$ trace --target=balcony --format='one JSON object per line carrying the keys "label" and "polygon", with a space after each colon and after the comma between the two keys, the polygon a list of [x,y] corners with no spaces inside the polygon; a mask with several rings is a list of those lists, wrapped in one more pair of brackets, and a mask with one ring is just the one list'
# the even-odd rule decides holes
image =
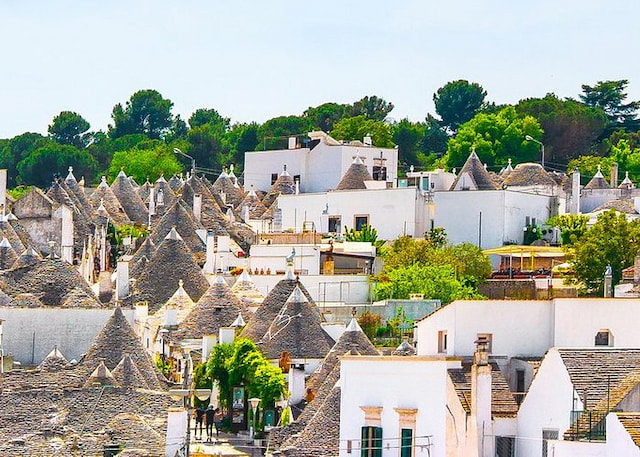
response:
{"label": "balcony", "polygon": [[571,427],[564,433],[564,440],[581,441],[602,441],[606,440],[606,417],[608,413],[605,411],[571,411]]}

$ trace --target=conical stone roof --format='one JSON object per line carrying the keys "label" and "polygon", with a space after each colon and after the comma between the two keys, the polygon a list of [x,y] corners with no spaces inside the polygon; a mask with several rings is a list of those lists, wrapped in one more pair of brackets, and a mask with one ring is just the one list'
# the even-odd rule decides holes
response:
{"label": "conical stone roof", "polygon": [[143,201],[137,193],[132,184],[123,171],[121,171],[111,185],[111,189],[123,208],[128,217],[131,221],[146,224],[148,216],[148,211]]}
{"label": "conical stone roof", "polygon": [[160,244],[153,255],[140,274],[135,284],[136,299],[149,302],[149,312],[154,312],[170,298],[175,291],[175,284],[178,279],[184,279],[184,289],[192,299],[197,300],[208,290],[209,284],[188,247],[176,231],[172,229],[167,236]]}
{"label": "conical stone roof", "polygon": [[22,268],[30,266],[34,266],[41,262],[42,258],[38,252],[33,249],[34,248],[29,247],[17,258],[15,262],[12,266],[12,268]]}
{"label": "conical stone roof", "polygon": [[103,306],[97,299],[93,294],[89,294],[86,289],[75,287],[65,296],[61,305],[62,308],[102,308]]}
{"label": "conical stone roof", "polygon": [[150,190],[152,186],[148,179],[147,179],[143,185],[139,186],[136,190],[136,191],[143,202],[146,202],[150,194]]}
{"label": "conical stone roof", "polygon": [[462,190],[466,189],[477,190],[496,190],[497,188],[496,184],[489,173],[484,167],[474,149],[470,155],[455,179],[450,189],[451,190]]}
{"label": "conical stone roof", "polygon": [[121,308],[117,307],[112,315],[96,338],[83,359],[83,364],[91,369],[99,365],[103,360],[105,366],[110,369],[114,369],[127,353],[135,363],[150,388],[155,389],[159,387],[156,369],[150,357],[122,312]]}
{"label": "conical stone roof", "polygon": [[297,280],[289,268],[286,276],[274,286],[264,299],[241,333],[241,337],[250,339],[255,342],[260,341],[267,331],[270,325],[276,317],[296,287],[299,287],[308,300],[312,300],[310,295],[302,283]]}
{"label": "conical stone roof", "polygon": [[238,187],[234,185],[234,181],[231,179],[227,173],[223,171],[214,182],[212,185],[212,187],[215,191],[219,193],[221,192],[225,194],[226,202],[232,206],[237,207],[244,198],[244,192]]}
{"label": "conical stone roof", "polygon": [[537,186],[555,186],[556,182],[544,168],[540,164],[534,163],[520,163],[503,180],[504,185],[511,187]]}
{"label": "conical stone roof", "polygon": [[88,199],[94,208],[98,208],[102,204],[110,218],[116,226],[130,224],[131,222],[124,209],[106,181],[106,177],[103,176],[101,182]]}
{"label": "conical stone roof", "polygon": [[609,189],[610,185],[608,183],[605,179],[601,171],[600,166],[598,166],[598,171],[590,181],[585,185],[584,189]]}
{"label": "conical stone roof", "polygon": [[169,184],[162,175],[154,184],[154,191],[156,199],[156,211],[161,214],[173,205],[178,199],[175,194],[173,190]]}
{"label": "conical stone roof", "polygon": [[218,276],[214,282],[196,304],[194,308],[179,325],[178,331],[172,334],[172,338],[180,340],[185,339],[197,339],[207,335],[217,335],[221,327],[230,326],[235,320],[240,310],[240,303],[222,277]]}
{"label": "conical stone roof", "polygon": [[39,365],[39,369],[50,372],[54,371],[58,371],[66,368],[69,366],[69,362],[57,347],[56,345],[52,350]]}
{"label": "conical stone roof", "polygon": [[203,186],[195,179],[191,179],[184,184],[181,190],[181,199],[187,208],[192,212],[193,204],[193,198],[194,194],[200,194],[202,198],[201,215],[201,223],[208,231],[213,231],[215,235],[229,235],[227,228],[228,223],[224,214],[219,207],[214,198],[209,192],[207,188]]}
{"label": "conical stone roof", "polygon": [[359,157],[356,157],[336,187],[336,190],[345,190],[366,189],[365,181],[369,181],[373,179],[370,174],[366,166]]}
{"label": "conical stone roof", "polygon": [[165,212],[158,223],[154,228],[150,236],[154,244],[159,244],[165,238],[172,228],[176,229],[192,252],[205,252],[205,246],[198,234],[195,231],[199,229],[204,230],[204,227],[194,219],[191,213],[180,200],[176,200],[174,204]]}
{"label": "conical stone roof", "polygon": [[309,301],[300,288],[296,286],[288,299],[268,327],[267,331],[258,344],[267,359],[278,359],[284,351],[289,352],[292,358],[324,358],[331,348],[334,342],[321,326],[323,319],[317,307]]}
{"label": "conical stone roof", "polygon": [[249,217],[252,219],[259,219],[266,210],[267,209],[260,200],[253,189],[251,189],[246,196],[239,205],[239,209],[242,215],[244,211],[244,207],[247,207],[249,212]]}
{"label": "conical stone roof", "polygon": [[17,260],[18,256],[6,237],[3,237],[0,243],[0,270],[3,270],[11,268],[15,262]]}
{"label": "conical stone roof", "polygon": [[267,209],[272,205],[279,195],[290,195],[295,194],[295,184],[293,179],[287,171],[285,166],[283,171],[271,187],[265,196],[262,202]]}
{"label": "conical stone roof", "polygon": [[144,377],[129,354],[125,354],[121,360],[112,372],[114,379],[121,388],[130,389],[140,388],[141,389],[148,389],[149,387]]}
{"label": "conical stone roof", "polygon": [[175,192],[177,192],[180,188],[182,186],[183,182],[178,176],[174,175],[173,175],[168,182],[169,185],[171,189]]}
{"label": "conical stone roof", "polygon": [[130,262],[129,270],[131,278],[137,278],[142,272],[144,268],[155,252],[156,248],[155,244],[152,241],[150,236],[147,236],[136,252],[134,254]]}

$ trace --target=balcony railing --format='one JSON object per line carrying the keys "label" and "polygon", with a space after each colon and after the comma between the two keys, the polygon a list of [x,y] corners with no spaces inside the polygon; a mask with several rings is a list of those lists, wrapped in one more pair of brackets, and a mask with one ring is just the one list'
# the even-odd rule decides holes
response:
{"label": "balcony railing", "polygon": [[571,428],[565,434],[565,439],[576,440],[601,441],[606,439],[606,418],[607,412],[603,411],[571,411]]}

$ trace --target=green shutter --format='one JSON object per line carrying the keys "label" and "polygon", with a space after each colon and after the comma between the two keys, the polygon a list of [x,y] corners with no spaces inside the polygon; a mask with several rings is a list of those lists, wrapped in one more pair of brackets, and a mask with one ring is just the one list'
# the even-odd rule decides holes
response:
{"label": "green shutter", "polygon": [[370,427],[364,426],[361,429],[361,457],[369,457],[369,435]]}
{"label": "green shutter", "polygon": [[382,427],[373,427],[373,450],[372,457],[382,457],[382,445],[383,447],[382,438]]}
{"label": "green shutter", "polygon": [[404,429],[404,427],[401,431],[401,457],[413,457],[413,436],[412,438],[413,430],[411,429]]}

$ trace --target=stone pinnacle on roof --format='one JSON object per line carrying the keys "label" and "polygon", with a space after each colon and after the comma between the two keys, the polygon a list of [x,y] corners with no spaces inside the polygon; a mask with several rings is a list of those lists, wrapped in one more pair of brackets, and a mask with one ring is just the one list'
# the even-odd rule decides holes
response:
{"label": "stone pinnacle on roof", "polygon": [[240,328],[238,327],[243,327],[247,324],[246,323],[242,316],[241,312],[239,312],[237,317],[235,321],[231,324],[231,327],[235,327]]}
{"label": "stone pinnacle on roof", "polygon": [[172,205],[166,210],[154,228],[150,236],[154,243],[159,243],[168,236],[175,236],[170,232],[173,230],[183,239],[192,252],[205,252],[205,246],[197,232],[199,230],[204,230],[203,225],[194,218],[191,211],[188,210],[182,201],[176,199]]}
{"label": "stone pinnacle on roof", "polygon": [[369,181],[373,179],[370,174],[367,167],[361,159],[360,157],[356,156],[353,161],[336,187],[336,190],[345,190],[366,189],[365,181]]}
{"label": "stone pinnacle on roof", "polygon": [[42,260],[42,258],[39,253],[32,248],[33,247],[29,247],[20,255],[12,266],[12,268],[19,268],[36,265],[38,263]]}
{"label": "stone pinnacle on roof", "polygon": [[74,167],[70,166],[68,168],[68,174],[65,179],[65,181],[76,181],[76,179],[73,173],[73,168]]}
{"label": "stone pinnacle on roof", "polygon": [[40,364],[39,368],[44,371],[57,371],[64,368],[68,366],[69,363],[65,356],[63,355],[56,345]]}
{"label": "stone pinnacle on roof", "polygon": [[635,186],[629,177],[629,172],[625,170],[625,177],[618,187],[620,188],[633,189]]}
{"label": "stone pinnacle on roof", "polygon": [[279,195],[291,195],[295,194],[295,184],[293,179],[286,169],[286,165],[284,165],[283,171],[271,187],[263,199],[262,203],[268,209],[275,201]]}

